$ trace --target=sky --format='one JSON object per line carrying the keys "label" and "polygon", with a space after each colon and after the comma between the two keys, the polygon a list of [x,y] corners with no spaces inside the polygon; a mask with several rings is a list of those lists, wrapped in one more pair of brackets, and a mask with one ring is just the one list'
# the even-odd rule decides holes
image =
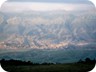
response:
{"label": "sky", "polygon": [[52,2],[65,3],[89,3],[89,1],[87,0],[9,0],[7,1],[14,2],[27,2],[25,1],[29,2],[27,1],[32,2]]}
{"label": "sky", "polygon": [[32,10],[33,11],[45,11],[60,10],[72,11],[75,10],[76,11],[81,10],[79,11],[84,10],[90,10],[94,9],[94,7],[91,2],[90,2],[87,0],[9,0],[3,4],[0,10],[0,11],[7,12],[17,12],[28,11]]}

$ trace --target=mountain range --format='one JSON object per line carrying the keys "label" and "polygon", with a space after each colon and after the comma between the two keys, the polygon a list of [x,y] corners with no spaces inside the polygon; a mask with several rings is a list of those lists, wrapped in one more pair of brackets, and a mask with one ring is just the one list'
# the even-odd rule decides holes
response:
{"label": "mountain range", "polygon": [[[7,59],[12,59],[10,58],[25,60],[30,60],[36,62],[46,62],[44,61],[51,62],[70,62],[71,59],[71,63],[72,62],[76,61],[81,58],[84,59],[85,57],[89,57],[94,58],[96,57],[96,52],[95,54],[96,48],[96,12],[95,10],[93,11],[81,11],[83,12],[77,11],[51,11],[39,12],[33,11],[29,11],[18,13],[0,13],[0,59],[4,58]],[[75,57],[72,56],[76,55],[75,56]]]}

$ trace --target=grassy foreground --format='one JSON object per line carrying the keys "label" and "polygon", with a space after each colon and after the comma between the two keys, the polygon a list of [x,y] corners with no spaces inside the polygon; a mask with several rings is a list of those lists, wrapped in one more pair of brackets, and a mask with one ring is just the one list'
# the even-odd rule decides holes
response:
{"label": "grassy foreground", "polygon": [[87,72],[93,69],[94,68],[94,64],[89,64],[75,63],[74,64],[72,63],[68,64],[61,64],[47,65],[39,65],[31,66],[33,65],[20,66],[16,66],[12,65],[14,66],[10,66],[8,65],[2,67],[9,72]]}

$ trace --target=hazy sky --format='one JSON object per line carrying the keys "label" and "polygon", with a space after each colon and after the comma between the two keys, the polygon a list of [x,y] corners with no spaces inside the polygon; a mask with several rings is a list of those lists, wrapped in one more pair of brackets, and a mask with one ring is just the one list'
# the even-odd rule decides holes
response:
{"label": "hazy sky", "polygon": [[9,1],[13,2],[11,1],[18,2],[27,2],[25,1],[29,2],[27,1],[32,2],[53,2],[66,3],[89,3],[89,1],[87,0],[7,0]]}
{"label": "hazy sky", "polygon": [[90,10],[94,9],[94,6],[89,2],[87,1],[89,0],[9,0],[3,4],[0,10],[0,11],[7,12],[14,12],[29,11],[31,10],[36,11],[45,11],[60,10],[64,10],[68,11],[77,10]]}

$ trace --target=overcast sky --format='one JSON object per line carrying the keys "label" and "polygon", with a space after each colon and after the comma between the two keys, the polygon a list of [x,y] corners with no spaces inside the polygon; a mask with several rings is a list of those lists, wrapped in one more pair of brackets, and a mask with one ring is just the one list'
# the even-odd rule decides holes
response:
{"label": "overcast sky", "polygon": [[89,1],[87,0],[7,0],[11,2],[13,1],[16,2],[27,2],[25,1],[29,2],[27,1],[31,2],[29,1],[34,2],[53,2],[66,3],[89,3]]}
{"label": "overcast sky", "polygon": [[94,6],[91,4],[92,3],[87,0],[9,0],[3,4],[0,10],[0,11],[7,12],[16,12],[27,11],[25,10],[30,11],[30,10],[37,11],[42,11],[57,10],[64,10],[68,11],[77,10],[90,10],[94,9]]}

